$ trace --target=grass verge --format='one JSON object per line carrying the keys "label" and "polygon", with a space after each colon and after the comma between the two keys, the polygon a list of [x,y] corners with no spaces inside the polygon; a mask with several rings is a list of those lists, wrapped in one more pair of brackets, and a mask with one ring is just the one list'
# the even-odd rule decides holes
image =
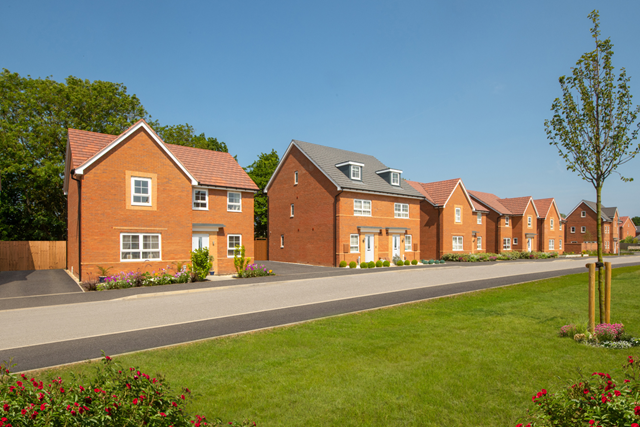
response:
{"label": "grass verge", "polygon": [[[125,366],[141,366],[147,373],[162,372],[174,387],[186,386],[198,394],[190,409],[197,413],[229,419],[251,418],[261,426],[363,426],[407,425],[426,426],[511,426],[528,410],[532,394],[542,388],[554,391],[576,376],[579,369],[620,374],[622,364],[629,354],[639,359],[640,349],[618,350],[591,348],[557,336],[558,327],[568,323],[587,320],[587,275],[579,274],[401,306],[319,320],[299,325],[123,356],[115,358]],[[614,268],[612,288],[612,322],[622,322],[633,336],[640,336],[640,267]],[[80,371],[91,372],[90,363],[52,371],[58,376]]]}

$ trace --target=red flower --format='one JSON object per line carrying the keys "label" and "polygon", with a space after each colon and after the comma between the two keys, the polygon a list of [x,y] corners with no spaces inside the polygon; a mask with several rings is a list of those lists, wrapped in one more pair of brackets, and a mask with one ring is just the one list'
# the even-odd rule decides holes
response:
{"label": "red flower", "polygon": [[618,390],[617,389],[614,393],[616,397],[620,396],[622,393]]}
{"label": "red flower", "polygon": [[40,410],[43,411],[45,410],[46,404],[47,403],[43,403],[40,407]]}
{"label": "red flower", "polygon": [[9,404],[6,404],[6,402],[3,406],[4,411],[7,412],[8,412],[9,408]]}
{"label": "red flower", "polygon": [[135,405],[139,404],[138,403],[138,399],[136,398],[134,398],[132,403]]}
{"label": "red flower", "polygon": [[21,412],[22,415],[26,415],[27,412],[26,409],[22,409]]}
{"label": "red flower", "polygon": [[64,388],[61,387],[60,390],[61,393],[64,393],[65,392]]}
{"label": "red flower", "polygon": [[172,406],[177,407],[178,406],[176,402],[172,402]]}
{"label": "red flower", "polygon": [[543,395],[546,395],[547,394],[547,390],[546,389],[542,389],[541,391]]}
{"label": "red flower", "polygon": [[608,400],[606,396],[602,396],[601,401],[603,402],[601,403],[606,403]]}
{"label": "red flower", "polygon": [[634,409],[634,412],[636,416],[640,416],[640,406],[636,406]]}
{"label": "red flower", "polygon": [[589,390],[584,390],[584,394],[588,394],[589,392]]}
{"label": "red flower", "polygon": [[166,417],[166,414],[163,412],[158,413],[163,417]]}
{"label": "red flower", "polygon": [[591,425],[594,425],[595,421],[593,419],[589,421],[590,426]]}
{"label": "red flower", "polygon": [[640,427],[637,423],[633,423],[632,422],[631,427]]}
{"label": "red flower", "polygon": [[107,356],[105,356],[105,358],[107,361],[111,361],[112,360],[111,357]]}
{"label": "red flower", "polygon": [[128,383],[127,382],[126,387],[129,389],[131,389],[131,385]]}

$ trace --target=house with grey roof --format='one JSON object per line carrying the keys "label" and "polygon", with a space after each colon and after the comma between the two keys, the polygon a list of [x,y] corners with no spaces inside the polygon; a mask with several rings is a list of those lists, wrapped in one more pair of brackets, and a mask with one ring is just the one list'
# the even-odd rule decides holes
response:
{"label": "house with grey roof", "polygon": [[354,152],[297,140],[292,140],[265,189],[269,205],[269,260],[331,266],[338,266],[342,261],[364,262],[399,259],[420,260],[420,203],[425,197],[403,179],[401,169],[386,165],[372,155]]}
{"label": "house with grey roof", "polygon": [[[565,237],[566,244],[578,248],[573,245],[581,245],[586,242],[596,242],[598,230],[597,223],[597,204],[591,201],[581,200],[571,212],[566,216]],[[603,239],[603,253],[617,253],[619,248],[619,216],[617,207],[609,207],[601,206],[601,231]]]}

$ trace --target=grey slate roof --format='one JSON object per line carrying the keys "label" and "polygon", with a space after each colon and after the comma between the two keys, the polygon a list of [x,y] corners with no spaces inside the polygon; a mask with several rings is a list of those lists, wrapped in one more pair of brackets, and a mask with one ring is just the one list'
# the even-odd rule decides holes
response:
{"label": "grey slate roof", "polygon": [[[617,209],[617,207],[606,207],[602,206],[601,209],[602,218],[606,221],[608,221],[612,222],[615,215],[615,213]],[[598,203],[585,200],[582,200],[585,204],[589,206],[594,212],[597,212],[597,204]]]}
{"label": "grey slate roof", "polygon": [[[403,180],[401,178],[400,187],[391,185],[382,177],[375,172],[389,168],[373,156],[344,150],[296,140],[291,141],[319,167],[328,177],[344,190],[368,191],[413,197],[424,199],[424,196]],[[362,171],[362,181],[356,181],[352,180],[334,165],[349,161],[365,164]]]}

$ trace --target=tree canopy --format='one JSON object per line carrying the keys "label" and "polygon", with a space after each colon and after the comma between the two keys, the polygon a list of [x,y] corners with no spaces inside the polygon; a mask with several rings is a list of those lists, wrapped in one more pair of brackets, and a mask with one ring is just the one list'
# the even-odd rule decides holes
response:
{"label": "tree canopy", "polygon": [[255,237],[260,238],[266,238],[268,231],[268,204],[267,195],[263,192],[275,170],[280,160],[276,151],[272,149],[271,153],[261,153],[256,161],[244,169],[256,184],[259,188],[259,192],[254,196],[254,227]]}
{"label": "tree canopy", "polygon": [[[597,219],[598,262],[602,263],[602,250],[601,201],[604,182],[617,168],[633,159],[640,151],[640,144],[635,145],[634,141],[637,137],[638,127],[634,127],[640,108],[632,105],[629,83],[625,68],[621,68],[617,76],[612,63],[613,45],[609,38],[601,41],[600,36],[598,11],[594,10],[588,16],[594,24],[591,33],[595,43],[595,49],[582,55],[573,68],[571,75],[558,78],[563,96],[554,100],[552,106],[553,116],[551,120],[545,120],[546,133],[551,145],[555,145],[567,165],[567,169],[577,173],[582,179],[591,183],[596,191]],[[599,281],[600,322],[603,323],[604,301],[604,271],[600,268]],[[624,182],[633,179],[619,175]]]}
{"label": "tree canopy", "polygon": [[640,216],[634,216],[632,219],[632,221],[636,226],[640,226]]}
{"label": "tree canopy", "polygon": [[[0,193],[0,240],[66,240],[66,198],[63,193],[64,165],[68,129],[72,128],[115,135],[120,134],[139,119],[150,117],[136,94],[128,94],[126,86],[120,83],[84,80],[70,75],[64,82],[58,82],[50,78],[39,78],[23,77],[4,68],[0,75],[0,170],[2,185]],[[191,125],[162,126],[157,121],[151,122],[158,133],[170,143],[223,151],[227,151],[226,144],[203,134],[197,135]]]}

